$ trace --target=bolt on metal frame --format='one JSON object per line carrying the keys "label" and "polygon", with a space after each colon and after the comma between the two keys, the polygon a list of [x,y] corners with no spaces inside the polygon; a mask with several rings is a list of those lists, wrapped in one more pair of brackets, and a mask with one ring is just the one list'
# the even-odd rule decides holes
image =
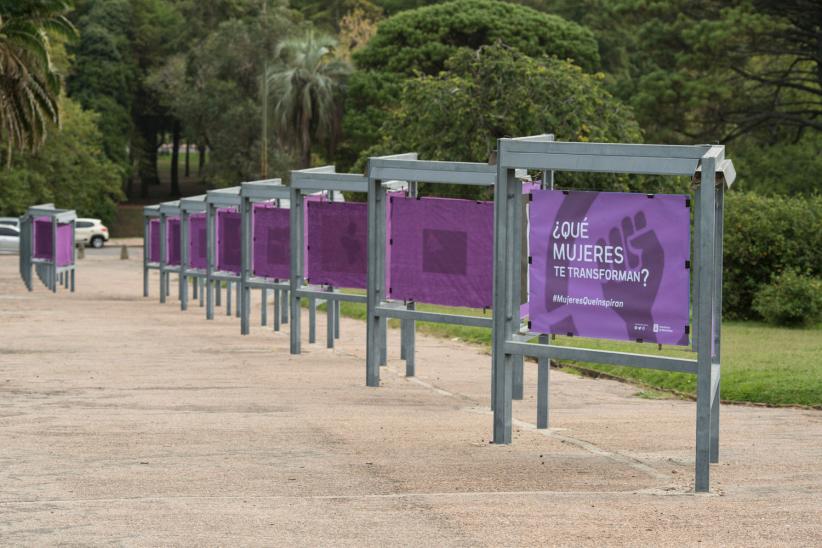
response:
{"label": "bolt on metal frame", "polygon": [[144,237],[143,254],[143,297],[149,297],[149,271],[153,269],[159,270],[161,265],[157,262],[150,261],[150,247],[151,243],[150,232],[150,222],[154,219],[159,219],[160,215],[160,207],[158,203],[157,205],[144,206],[143,211]]}
{"label": "bolt on metal frame", "polygon": [[222,208],[235,208],[239,211],[241,205],[240,186],[207,191],[206,198],[207,263],[206,274],[206,317],[209,321],[214,318],[215,299],[219,307],[222,281],[226,281],[226,315],[232,316],[232,283],[236,290],[236,317],[240,316],[241,284],[241,275],[217,270],[216,228],[217,220],[217,209]]}
{"label": "bolt on metal frame", "polygon": [[383,340],[388,318],[402,319],[404,328],[401,336],[404,350],[400,355],[406,360],[406,376],[415,376],[415,320],[471,326],[492,328],[492,318],[419,311],[413,302],[403,303],[392,302],[387,299],[385,281],[387,228],[386,223],[387,195],[386,181],[399,180],[408,181],[412,193],[416,196],[416,184],[421,183],[446,184],[461,184],[493,187],[496,181],[496,169],[493,165],[479,163],[430,161],[419,161],[415,153],[368,159],[368,263],[367,324],[366,386],[377,387],[380,380],[379,366],[386,361],[386,350]]}
{"label": "bolt on metal frame", "polygon": [[[159,210],[160,248],[160,259],[159,263],[160,283],[161,289],[159,299],[161,304],[166,302],[166,297],[170,296],[170,285],[171,273],[176,272],[179,274],[181,270],[180,266],[172,266],[167,263],[168,257],[168,221],[170,217],[180,216],[180,200],[175,200],[159,203]],[[182,286],[178,284],[178,288],[181,290]],[[182,300],[181,292],[178,297]]]}
{"label": "bolt on metal frame", "polygon": [[316,342],[316,305],[323,300],[327,303],[327,348],[333,348],[335,339],[339,338],[340,303],[344,301],[366,303],[366,296],[344,293],[340,289],[328,286],[313,285],[305,282],[305,196],[313,194],[343,192],[368,192],[368,184],[365,176],[357,174],[337,173],[333,165],[291,171],[290,193],[291,207],[291,276],[290,285],[291,295],[290,304],[292,319],[290,348],[291,354],[299,354],[301,350],[301,299],[308,299],[309,323],[309,343]]}
{"label": "bolt on metal frame", "polygon": [[[709,491],[710,463],[718,462],[719,422],[723,205],[725,185],[730,186],[736,177],[732,162],[724,157],[724,145],[659,145],[552,142],[541,136],[516,139],[499,139],[498,146],[495,204],[494,317],[493,345],[495,390],[493,432],[495,443],[511,444],[512,426],[512,364],[515,356],[531,356],[543,360],[560,359],[692,373],[697,375],[695,492]],[[679,176],[691,176],[698,185],[695,198],[693,255],[696,268],[693,273],[694,297],[692,301],[696,360],[548,345],[546,337],[541,337],[538,343],[525,342],[535,333],[517,333],[512,297],[519,279],[520,263],[516,256],[520,251],[522,203],[517,199],[519,190],[513,171],[517,168],[563,171]]]}
{"label": "bolt on metal frame", "polygon": [[261,325],[267,325],[267,293],[270,288],[273,292],[274,297],[273,310],[273,330],[279,331],[281,321],[288,322],[287,305],[287,297],[290,286],[290,280],[273,279],[254,275],[252,271],[253,257],[253,204],[263,202],[275,202],[281,207],[290,200],[291,192],[289,188],[283,185],[280,178],[243,182],[240,189],[240,208],[242,228],[242,252],[241,281],[240,281],[242,304],[240,308],[241,322],[241,335],[247,335],[250,331],[250,311],[251,289],[261,289]]}
{"label": "bolt on metal frame", "polygon": [[191,261],[189,244],[190,238],[190,216],[193,214],[206,212],[205,194],[183,198],[179,200],[181,245],[179,278],[180,290],[180,307],[182,312],[188,309],[188,280],[191,279],[193,288],[191,297],[199,300],[200,307],[204,305],[203,290],[206,278],[206,273],[205,269],[191,267]]}
{"label": "bolt on metal frame", "polygon": [[[72,210],[58,209],[51,203],[30,206],[20,220],[19,269],[22,278],[28,290],[33,292],[33,283],[31,271],[33,265],[37,276],[48,290],[56,292],[59,284],[74,293],[76,278],[76,248],[74,244],[76,227],[76,212]],[[34,234],[34,220],[46,216],[51,222],[51,243],[52,255],[50,259],[34,258],[33,247],[35,243]],[[71,231],[72,251],[70,264],[62,266],[58,265],[57,251],[58,243],[58,224],[71,224]]]}

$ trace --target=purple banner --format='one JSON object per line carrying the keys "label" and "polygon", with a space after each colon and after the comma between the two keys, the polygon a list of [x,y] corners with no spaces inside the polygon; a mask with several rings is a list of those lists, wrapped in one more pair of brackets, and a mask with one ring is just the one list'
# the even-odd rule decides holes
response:
{"label": "purple banner", "polygon": [[170,266],[179,266],[181,258],[181,245],[180,222],[179,217],[168,217],[166,220],[166,246],[167,250],[166,257],[166,263]]}
{"label": "purple banner", "polygon": [[149,224],[149,262],[159,263],[160,259],[160,230],[159,219],[150,219]]}
{"label": "purple banner", "polygon": [[394,196],[392,200],[390,235],[390,274],[389,297],[399,300],[412,300],[426,303],[477,308],[490,307],[492,303],[493,271],[493,203],[441,198],[407,198]]}
{"label": "purple banner", "polygon": [[311,201],[306,203],[307,232],[306,239],[306,280],[313,284],[327,284],[335,287],[358,288],[367,288],[367,203],[340,203]]}
{"label": "purple banner", "polygon": [[[52,220],[48,217],[41,217],[34,220],[33,226],[34,232],[34,243],[33,258],[42,259],[50,261],[54,260],[54,255],[52,241]],[[71,223],[61,223],[57,225],[57,247],[56,262],[57,266],[66,266],[73,263],[73,251],[74,243],[72,237]]]}
{"label": "purple banner", "polygon": [[190,215],[188,219],[189,225],[189,267],[199,269],[206,269],[207,265],[207,238],[206,217],[206,213],[196,213]]}
{"label": "purple banner", "polygon": [[690,213],[687,196],[535,190],[530,208],[530,252],[531,258],[529,292],[531,329],[536,332],[622,340],[641,341],[684,346],[689,345],[689,287]]}
{"label": "purple banner", "polygon": [[216,227],[217,259],[216,265],[217,270],[235,274],[239,274],[241,270],[241,214],[234,208],[217,209]]}
{"label": "purple banner", "polygon": [[255,204],[253,210],[253,242],[252,269],[255,276],[259,276],[284,280],[290,278],[290,210],[269,205]]}

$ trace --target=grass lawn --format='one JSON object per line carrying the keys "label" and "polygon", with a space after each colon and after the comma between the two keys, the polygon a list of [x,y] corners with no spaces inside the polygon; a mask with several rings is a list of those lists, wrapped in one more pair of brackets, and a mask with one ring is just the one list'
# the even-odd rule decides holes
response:
{"label": "grass lawn", "polygon": [[[753,322],[724,322],[723,326],[721,395],[723,400],[763,403],[773,405],[793,405],[822,406],[822,325],[803,329],[780,328]],[[695,395],[696,375],[625,367],[578,363],[576,365],[653,388],[675,391],[687,395]],[[695,354],[677,347],[665,346],[660,351],[656,345],[558,336],[551,342],[558,345],[689,358],[695,358]],[[418,331],[490,347],[490,329],[418,322]],[[483,311],[418,304],[419,310],[471,315],[482,315]],[[343,315],[365,320],[365,305],[342,302],[341,309]],[[399,326],[399,321],[392,321],[392,325]]]}

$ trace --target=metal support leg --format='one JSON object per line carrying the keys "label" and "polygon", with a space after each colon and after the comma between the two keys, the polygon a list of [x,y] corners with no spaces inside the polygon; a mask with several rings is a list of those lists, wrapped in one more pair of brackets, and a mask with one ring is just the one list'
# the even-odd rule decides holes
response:
{"label": "metal support leg", "polygon": [[241,335],[248,335],[250,332],[250,310],[251,288],[237,281],[238,295],[239,296],[237,309],[240,314],[241,322]]}
{"label": "metal support leg", "polygon": [[[549,392],[550,370],[550,360],[546,357],[540,357],[538,360],[537,400],[537,429],[544,429],[548,428],[549,420]],[[539,335],[539,343],[545,345],[549,344],[549,335]]]}
{"label": "metal support leg", "polygon": [[232,282],[227,280],[226,285],[226,315],[230,317],[232,314]]}
{"label": "metal support leg", "polygon": [[309,312],[309,330],[308,341],[312,344],[316,342],[316,309],[317,305],[315,297],[310,297],[308,302]]}
{"label": "metal support leg", "polygon": [[192,280],[192,298],[196,300],[197,298],[198,300],[199,284],[199,279],[195,276]]}
{"label": "metal support leg", "polygon": [[244,304],[241,298],[242,289],[242,285],[240,281],[235,282],[236,300],[235,313],[235,317],[240,317],[242,306]]}
{"label": "metal support leg", "polygon": [[334,309],[335,307],[334,316],[335,320],[334,325],[334,338],[339,340],[340,336],[340,328],[341,306],[341,301],[335,299],[334,304]]}
{"label": "metal support leg", "polygon": [[149,294],[149,271],[148,269],[144,267],[143,270],[143,296],[148,298]]}
{"label": "metal support leg", "polygon": [[218,281],[213,281],[213,289],[215,292],[215,300],[216,306],[222,306],[222,283]]}
{"label": "metal support leg", "polygon": [[73,293],[75,290],[75,271],[76,270],[72,269],[70,275],[70,291]]}
{"label": "metal support leg", "polygon": [[290,292],[287,290],[283,290],[283,295],[281,311],[282,317],[282,324],[287,324],[289,321],[289,296]]}
{"label": "metal support leg", "polygon": [[388,319],[385,317],[381,317],[378,323],[379,329],[379,337],[380,335],[379,344],[379,365],[384,367],[387,363],[387,341]]}
{"label": "metal support leg", "polygon": [[194,280],[198,281],[199,301],[199,306],[203,308],[204,300],[204,285],[203,287],[204,280],[197,278]]}
{"label": "metal support leg", "polygon": [[[415,376],[415,320],[406,320],[405,338],[405,351],[406,373],[406,377],[411,377]],[[415,310],[415,302],[409,302],[406,307],[409,310]]]}
{"label": "metal support leg", "polygon": [[328,300],[326,305],[327,325],[327,348],[331,349],[334,348],[334,335],[335,313],[335,308],[333,300]]}
{"label": "metal support leg", "polygon": [[268,305],[267,300],[267,296],[268,290],[265,288],[261,288],[261,326],[267,326],[267,307]]}
{"label": "metal support leg", "polygon": [[188,288],[188,277],[183,274],[181,265],[181,271],[178,276],[179,276],[179,291],[180,307],[182,311],[187,310],[188,306],[189,295]]}
{"label": "metal support leg", "polygon": [[281,300],[281,289],[274,289],[273,310],[273,330],[276,332],[280,331],[280,324],[281,318],[280,314]]}
{"label": "metal support leg", "polygon": [[522,400],[524,396],[524,373],[523,369],[524,365],[524,358],[521,354],[513,357],[513,392],[512,396],[514,400]]}

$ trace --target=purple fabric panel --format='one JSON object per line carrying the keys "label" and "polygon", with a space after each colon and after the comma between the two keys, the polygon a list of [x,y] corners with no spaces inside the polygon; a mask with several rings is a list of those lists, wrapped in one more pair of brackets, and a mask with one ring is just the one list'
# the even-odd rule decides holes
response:
{"label": "purple fabric panel", "polygon": [[239,212],[234,208],[226,208],[217,210],[217,247],[217,270],[230,273],[239,274],[241,269],[241,217]]}
{"label": "purple fabric panel", "polygon": [[180,266],[181,252],[180,246],[181,242],[180,225],[180,221],[179,217],[168,217],[166,220],[166,246],[167,254],[166,261],[169,266]]}
{"label": "purple fabric panel", "polygon": [[57,266],[64,266],[71,265],[74,261],[73,251],[74,247],[74,241],[72,237],[72,227],[70,223],[65,223],[61,224],[58,224],[57,233]]}
{"label": "purple fabric panel", "polygon": [[160,262],[160,226],[159,219],[151,219],[149,222],[149,262]]}
{"label": "purple fabric panel", "polygon": [[392,211],[390,297],[399,300],[405,299],[434,304],[480,308],[491,307],[493,288],[493,203],[441,198],[425,198],[419,199],[394,197]]}
{"label": "purple fabric panel", "polygon": [[571,192],[541,190],[533,192],[530,214],[531,265],[529,291],[530,318],[533,331],[620,340],[635,340],[685,346],[689,344],[689,287],[690,213],[686,196],[657,194],[649,198],[644,194],[592,192]]}
{"label": "purple fabric panel", "polygon": [[288,279],[290,275],[290,210],[267,205],[257,204],[253,210],[253,244],[252,267],[253,275],[279,279]]}
{"label": "purple fabric panel", "polygon": [[52,235],[51,231],[52,225],[51,219],[47,217],[40,217],[35,219],[33,224],[34,230],[34,246],[33,257],[38,259],[53,260]]}
{"label": "purple fabric panel", "polygon": [[366,288],[367,284],[367,203],[349,203],[315,202],[307,202],[307,224],[306,279],[312,284],[328,284],[335,287]]}
{"label": "purple fabric panel", "polygon": [[197,213],[189,215],[189,262],[191,268],[204,269],[207,267],[207,250],[206,213]]}

